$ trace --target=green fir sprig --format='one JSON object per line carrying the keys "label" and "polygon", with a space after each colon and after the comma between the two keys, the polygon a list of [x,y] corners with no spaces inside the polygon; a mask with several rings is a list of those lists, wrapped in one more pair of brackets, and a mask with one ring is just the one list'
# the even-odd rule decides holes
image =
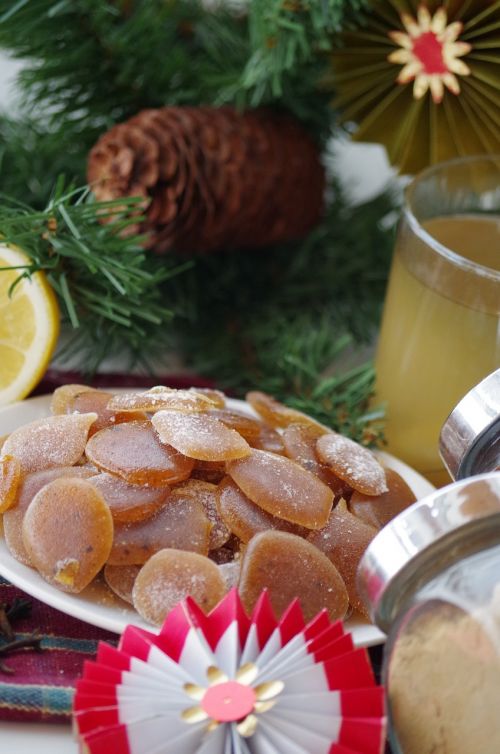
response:
{"label": "green fir sprig", "polygon": [[93,372],[105,358],[118,354],[128,353],[131,363],[146,360],[150,354],[157,355],[172,342],[168,324],[174,316],[174,311],[163,302],[161,285],[190,266],[190,262],[179,263],[172,259],[159,261],[144,252],[141,236],[126,233],[140,212],[139,200],[133,198],[111,202],[95,202],[87,188],[75,190],[66,189],[60,180],[47,207],[40,212],[4,196],[0,197],[0,232],[3,242],[19,247],[31,260],[27,267],[19,270],[19,280],[38,271],[44,271],[59,300],[63,323],[70,327],[65,356],[78,353],[80,366],[87,372]]}
{"label": "green fir sprig", "polygon": [[[102,132],[144,108],[184,104],[234,104],[240,107],[272,105],[291,111],[323,137],[329,133],[333,115],[327,104],[330,97],[317,86],[329,65],[325,52],[331,47],[332,36],[340,30],[345,16],[349,17],[365,3],[361,0],[258,0],[240,4],[237,11],[220,2],[212,9],[198,0],[27,0],[0,0],[0,47],[25,63],[17,79],[25,113],[35,112],[47,135],[54,134],[82,157]],[[82,161],[80,177],[85,169]]]}
{"label": "green fir sprig", "polygon": [[[178,331],[188,363],[240,396],[256,386],[347,434],[361,439],[366,423],[380,416],[367,413],[368,402],[373,390],[374,372],[370,363],[359,364],[359,345],[371,343],[378,325],[393,243],[395,197],[389,192],[356,207],[349,206],[340,187],[335,185],[328,210],[323,220],[304,241],[263,250],[241,250],[203,257],[175,283],[177,291],[184,290],[187,318],[178,323]],[[350,364],[357,360],[352,372]]]}

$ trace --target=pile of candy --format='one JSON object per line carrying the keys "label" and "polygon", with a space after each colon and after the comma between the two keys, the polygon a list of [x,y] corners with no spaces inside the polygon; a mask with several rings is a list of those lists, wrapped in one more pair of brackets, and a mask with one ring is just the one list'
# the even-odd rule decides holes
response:
{"label": "pile of candy", "polygon": [[331,619],[344,618],[350,609],[364,610],[356,589],[355,576],[360,557],[379,528],[415,499],[411,490],[396,472],[383,468],[372,452],[264,394],[252,391],[236,410],[220,391],[199,389],[176,390],[161,386],[139,393],[110,393],[79,385],[66,385],[54,391],[50,416],[21,427],[4,439],[0,461],[0,503],[6,545],[14,558],[37,569],[41,576],[56,588],[73,593],[81,592],[102,571],[110,589],[133,606],[145,620],[159,625],[173,606],[189,594],[207,611],[235,584],[249,613],[265,586],[278,617],[294,597],[299,597],[306,620],[325,607]]}

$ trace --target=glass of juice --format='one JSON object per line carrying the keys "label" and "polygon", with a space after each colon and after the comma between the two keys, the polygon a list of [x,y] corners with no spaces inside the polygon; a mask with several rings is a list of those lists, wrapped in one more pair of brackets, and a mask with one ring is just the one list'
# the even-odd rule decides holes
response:
{"label": "glass of juice", "polygon": [[376,357],[376,403],[385,403],[387,449],[415,468],[438,486],[451,481],[438,455],[438,443],[441,426],[457,402],[477,383],[500,366],[500,155],[456,159],[425,170],[408,185],[390,276]]}

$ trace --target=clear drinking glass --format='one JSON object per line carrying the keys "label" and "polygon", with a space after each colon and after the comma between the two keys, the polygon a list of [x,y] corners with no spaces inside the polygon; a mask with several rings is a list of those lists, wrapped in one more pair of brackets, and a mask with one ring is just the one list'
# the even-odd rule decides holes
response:
{"label": "clear drinking glass", "polygon": [[438,486],[451,481],[438,455],[439,430],[453,407],[474,385],[500,365],[500,155],[456,159],[428,169],[415,178],[406,189],[404,208],[391,270],[376,358],[376,403],[385,402],[387,409],[386,435],[390,452],[406,461]]}

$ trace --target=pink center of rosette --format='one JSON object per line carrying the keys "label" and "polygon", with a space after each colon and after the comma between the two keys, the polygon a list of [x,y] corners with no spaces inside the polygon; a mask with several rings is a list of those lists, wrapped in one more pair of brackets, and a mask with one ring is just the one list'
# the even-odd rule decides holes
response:
{"label": "pink center of rosette", "polygon": [[206,692],[200,704],[202,708],[210,718],[219,722],[234,722],[242,719],[253,712],[256,700],[256,694],[253,688],[244,685],[235,681],[229,681],[217,684],[209,688]]}

